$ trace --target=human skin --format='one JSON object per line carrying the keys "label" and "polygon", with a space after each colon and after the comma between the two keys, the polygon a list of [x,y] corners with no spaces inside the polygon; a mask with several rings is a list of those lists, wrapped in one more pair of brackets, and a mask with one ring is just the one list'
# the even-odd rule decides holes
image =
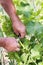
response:
{"label": "human skin", "polygon": [[3,7],[10,17],[12,21],[12,26],[14,31],[18,36],[20,33],[20,37],[23,38],[25,36],[26,32],[24,24],[23,24],[19,18],[16,13],[16,10],[12,2],[12,0],[0,0],[0,2]]}
{"label": "human skin", "polygon": [[21,50],[19,49],[20,47],[17,41],[14,37],[10,38],[11,37],[7,38],[8,37],[4,38],[1,37],[0,40],[0,47],[6,48],[5,49],[9,52],[13,51],[13,52]]}
{"label": "human skin", "polygon": [[[16,10],[12,2],[12,0],[0,0],[0,3],[3,7],[11,19],[12,21],[12,26],[14,31],[18,36],[19,34],[21,39],[22,38],[26,35],[26,30],[24,25],[19,18],[16,13]],[[4,47],[6,50],[11,51],[19,51],[20,50],[18,46],[19,46],[19,44],[15,38],[0,38],[0,47]]]}

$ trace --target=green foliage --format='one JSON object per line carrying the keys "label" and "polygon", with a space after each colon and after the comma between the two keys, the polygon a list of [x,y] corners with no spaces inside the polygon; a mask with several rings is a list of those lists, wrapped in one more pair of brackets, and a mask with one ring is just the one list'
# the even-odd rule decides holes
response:
{"label": "green foliage", "polygon": [[[42,16],[43,11],[42,13],[43,9],[42,6],[43,8],[43,2],[40,2],[40,0],[36,0],[36,8],[33,7],[35,7],[35,3],[34,5],[33,2],[31,4],[30,0],[29,1],[27,0],[13,0],[13,3],[15,3],[17,11],[17,13],[21,20],[25,25],[26,27],[27,37],[28,37],[30,38],[26,38],[26,37],[22,39],[19,39],[20,49],[20,51],[18,52],[10,52],[9,51],[8,56],[10,60],[14,60],[14,58],[17,62],[17,65],[43,65],[43,23],[42,25],[43,21],[42,23],[43,19],[43,14]],[[14,32],[13,33],[12,24],[10,18],[9,19],[8,15],[3,15],[6,13],[0,15],[0,20],[2,24],[2,30],[4,31],[1,32],[0,33],[1,36],[0,37],[4,34],[1,34],[4,32],[7,37],[10,37],[8,36],[13,37],[14,37],[18,38],[17,34],[16,36]],[[40,5],[39,9],[37,9],[38,3]],[[41,10],[40,8],[41,6]],[[41,13],[41,17],[40,15]],[[2,8],[2,10],[3,10],[3,9]],[[35,10],[37,11],[34,11]],[[10,64],[11,65],[11,62]],[[12,64],[13,65],[13,62]]]}
{"label": "green foliage", "polygon": [[27,30],[28,34],[34,35],[35,33],[40,34],[43,32],[43,25],[41,23],[37,22],[31,22],[33,21],[29,22],[27,26]]}
{"label": "green foliage", "polygon": [[2,31],[1,30],[0,28],[0,37],[4,36],[3,35]]}

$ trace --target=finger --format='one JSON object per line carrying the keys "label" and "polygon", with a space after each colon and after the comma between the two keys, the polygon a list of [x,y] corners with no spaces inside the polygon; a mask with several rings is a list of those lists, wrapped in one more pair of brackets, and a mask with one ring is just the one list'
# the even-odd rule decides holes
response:
{"label": "finger", "polygon": [[17,44],[17,47],[20,48],[20,46],[21,45]]}
{"label": "finger", "polygon": [[26,34],[27,33],[21,33],[21,38],[24,38]]}
{"label": "finger", "polygon": [[20,48],[16,48],[15,51],[20,51]]}
{"label": "finger", "polygon": [[17,47],[20,48],[20,46],[17,40],[18,39],[14,39],[16,40],[16,49]]}
{"label": "finger", "polygon": [[19,35],[18,31],[16,30],[13,31],[18,35]]}

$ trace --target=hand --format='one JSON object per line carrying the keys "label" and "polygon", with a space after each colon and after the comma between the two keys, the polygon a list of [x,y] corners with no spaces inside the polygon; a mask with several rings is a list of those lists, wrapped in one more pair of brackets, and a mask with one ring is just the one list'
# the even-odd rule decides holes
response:
{"label": "hand", "polygon": [[16,14],[12,20],[13,21],[12,24],[14,32],[15,32],[18,36],[19,34],[22,39],[26,34],[26,30],[24,25],[20,20],[18,16],[17,18]]}
{"label": "hand", "polygon": [[26,32],[25,31],[25,27],[22,23],[19,18],[16,14],[16,10],[12,2],[12,0],[4,0],[6,1],[2,0],[4,2],[2,3],[1,3],[3,7],[10,17],[12,21],[13,26],[12,24],[14,32],[18,35],[20,34],[21,38],[23,38],[25,36]]}
{"label": "hand", "polygon": [[14,38],[5,38],[4,41],[5,46],[4,47],[7,51],[12,52],[10,51],[16,52],[14,51],[19,51],[20,49],[19,50],[20,47],[16,39]]}

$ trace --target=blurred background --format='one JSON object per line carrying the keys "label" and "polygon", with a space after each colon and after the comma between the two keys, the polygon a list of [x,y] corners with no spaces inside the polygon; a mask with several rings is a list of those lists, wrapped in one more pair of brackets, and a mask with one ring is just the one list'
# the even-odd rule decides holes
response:
{"label": "blurred background", "polygon": [[[0,65],[43,65],[43,0],[12,0],[15,6],[17,11],[17,15],[20,17],[21,21],[25,24],[27,33],[26,37],[23,39],[18,39],[20,40],[21,48],[20,52],[19,53],[15,52],[11,52],[7,53],[5,49],[1,48],[0,49]],[[15,34],[14,33],[12,28],[12,24],[10,18],[1,5],[0,3],[0,37],[14,37],[18,38],[19,37]]]}

